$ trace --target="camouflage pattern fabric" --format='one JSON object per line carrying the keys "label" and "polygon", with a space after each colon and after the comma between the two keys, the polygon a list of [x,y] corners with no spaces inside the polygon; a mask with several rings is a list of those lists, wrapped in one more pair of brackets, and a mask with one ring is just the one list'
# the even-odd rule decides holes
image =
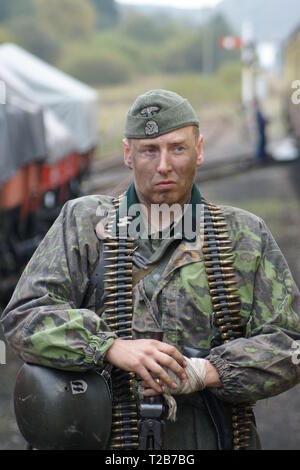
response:
{"label": "camouflage pattern fabric", "polygon": [[[210,350],[209,360],[218,370],[223,386],[213,392],[222,400],[233,403],[252,402],[281,393],[297,384],[300,377],[300,366],[293,363],[292,356],[297,341],[300,346],[300,296],[284,257],[265,224],[260,218],[243,210],[231,207],[221,207],[226,217],[230,238],[233,244],[234,263],[241,302],[241,313],[246,336],[221,346],[215,338],[216,331],[211,327],[212,307],[205,270],[200,238],[193,242],[182,241],[172,255],[154,291],[151,301],[146,297],[143,279],[134,287],[134,308],[133,331],[135,338],[152,338],[161,333],[165,342],[173,344],[181,351],[184,345]],[[24,271],[13,296],[2,317],[2,324],[7,340],[25,361],[68,370],[83,370],[96,366],[103,366],[106,352],[113,343],[115,337],[106,324],[102,308],[95,314],[95,292],[90,290],[90,279],[98,261],[101,241],[96,237],[95,228],[99,220],[96,212],[99,207],[106,209],[112,208],[112,198],[105,196],[88,196],[67,203]]]}

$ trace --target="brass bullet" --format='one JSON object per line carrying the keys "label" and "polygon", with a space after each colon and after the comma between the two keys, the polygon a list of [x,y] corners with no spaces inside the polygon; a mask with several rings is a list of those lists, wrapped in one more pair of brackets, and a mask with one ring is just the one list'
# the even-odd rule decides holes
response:
{"label": "brass bullet", "polygon": [[230,256],[232,256],[232,249],[230,246],[226,246],[222,247],[218,246],[215,248],[203,248],[203,254],[219,256],[222,254]]}
{"label": "brass bullet", "polygon": [[213,295],[219,292],[221,292],[223,291],[224,293],[237,292],[238,290],[238,289],[234,287],[228,288],[230,287],[226,287],[221,291],[217,288],[215,289],[211,289],[210,293]]}
{"label": "brass bullet", "polygon": [[220,260],[231,258],[233,257],[232,253],[217,253],[213,254],[211,253],[207,253],[209,254],[205,254],[204,259],[208,259],[216,257],[222,259]]}
{"label": "brass bullet", "polygon": [[231,308],[229,307],[240,305],[240,302],[229,302],[231,303],[223,302],[225,303],[215,304],[214,307],[215,309],[219,310],[224,307],[226,307]]}
{"label": "brass bullet", "polygon": [[[232,423],[234,430],[238,430],[238,429],[240,425],[240,423],[234,422]],[[251,425],[252,422],[249,420],[244,420],[243,423],[244,426],[248,426]]]}
{"label": "brass bullet", "polygon": [[128,437],[126,435],[126,438],[130,437],[129,433],[138,432],[137,424],[137,422],[135,426],[121,426],[117,428],[113,428],[112,431],[112,435],[113,435],[112,439],[115,440],[117,440],[118,436],[117,435],[119,434],[128,433]]}
{"label": "brass bullet", "polygon": [[238,294],[232,294],[226,295],[222,294],[224,295],[214,296],[212,298],[213,303],[219,301],[225,300],[226,301],[231,300],[235,300],[240,298]]}
{"label": "brass bullet", "polygon": [[135,383],[135,379],[129,378],[123,378],[125,379],[121,379],[121,383],[116,385],[115,387],[116,391],[117,389],[124,386],[129,388],[131,385]]}
{"label": "brass bullet", "polygon": [[[126,314],[122,315],[118,315],[105,318],[102,319],[106,322],[109,322],[116,321],[116,319],[120,320],[124,320],[128,319],[128,320],[132,319],[132,314]],[[111,328],[111,325],[110,326]]]}
{"label": "brass bullet", "polygon": [[104,289],[106,291],[115,291],[117,290],[117,286],[105,286]]}
{"label": "brass bullet", "polygon": [[133,254],[134,249],[117,249],[113,250],[109,249],[110,250],[105,250],[104,254],[112,254],[117,255],[122,254],[126,254],[130,255]]}
{"label": "brass bullet", "polygon": [[117,421],[112,423],[112,427],[125,425],[129,425],[136,426],[137,424],[137,420],[131,419],[126,419],[128,420],[123,420]]}
{"label": "brass bullet", "polygon": [[132,304],[132,300],[130,299],[125,299],[123,300],[117,300],[106,302],[104,302],[104,305],[109,306],[114,306],[120,304],[120,303],[123,304],[123,303],[129,305],[129,304],[131,305]]}
{"label": "brass bullet", "polygon": [[[124,436],[116,436],[112,438],[112,441],[121,441],[125,440]],[[130,436],[130,439],[139,439],[139,436],[137,435],[134,435]]]}
{"label": "brass bullet", "polygon": [[127,261],[131,261],[132,259],[132,257],[130,256],[117,256],[113,257],[105,258],[105,260],[110,262],[121,261],[123,262]]}
{"label": "brass bullet", "polygon": [[[219,320],[215,320],[217,321],[215,322],[217,326],[222,326],[223,324],[228,322],[227,319],[217,319]],[[232,317],[231,319],[230,317],[230,322],[240,322],[240,317]],[[239,325],[237,325],[235,326],[241,327],[240,323]]]}
{"label": "brass bullet", "polygon": [[129,417],[133,417],[131,418],[137,417],[137,413],[132,411],[133,412],[113,412],[112,416],[116,418]]}
{"label": "brass bullet", "polygon": [[222,212],[217,206],[210,204],[205,204],[205,209],[207,209],[211,211],[216,211],[220,213],[222,213]]}
{"label": "brass bullet", "polygon": [[[117,241],[116,242],[112,242],[114,245],[108,248],[112,248],[122,250],[122,249],[125,250],[133,249],[133,243],[131,242],[127,242],[126,240],[122,239],[117,239]],[[109,246],[109,243],[106,245]]]}
{"label": "brass bullet", "polygon": [[215,272],[219,272],[225,274],[234,274],[232,268],[233,267],[217,267],[215,268],[207,268],[207,272],[210,274],[214,273]]}
{"label": "brass bullet", "polygon": [[204,229],[204,236],[206,236],[210,237],[214,236],[218,237],[216,236],[227,233],[226,238],[228,238],[228,230],[226,229]]}
{"label": "brass bullet", "polygon": [[120,329],[116,330],[116,333],[119,335],[124,332],[124,333],[127,332],[131,332],[132,330],[132,328],[128,328],[126,329]]}
{"label": "brass bullet", "polygon": [[223,316],[229,316],[233,315],[240,314],[240,310],[238,309],[234,309],[230,310],[220,310],[214,313],[216,319],[220,319],[225,317]]}
{"label": "brass bullet", "polygon": [[[223,285],[227,288],[229,286],[235,286],[236,284],[236,282],[234,281],[226,281],[221,280],[217,281],[208,281],[209,287],[212,289],[218,286],[223,286]],[[235,289],[237,290],[236,286]]]}
{"label": "brass bullet", "polygon": [[133,424],[133,425],[138,421],[133,419],[132,419],[128,419],[123,421],[124,420],[117,421],[112,423],[112,426],[117,426],[125,424],[123,423],[128,424]]}
{"label": "brass bullet", "polygon": [[121,311],[126,311],[130,312],[132,311],[132,307],[128,307],[124,306],[125,307],[121,307],[105,309],[105,313],[117,313]]}
{"label": "brass bullet", "polygon": [[200,223],[200,227],[204,226],[212,226],[216,228],[218,228],[227,227],[227,223],[225,220],[225,219],[222,221],[214,221],[213,218],[209,218],[209,217],[204,220],[205,221]]}
{"label": "brass bullet", "polygon": [[[215,222],[226,222],[226,218],[225,220],[224,216],[220,215],[216,215],[214,214],[210,216],[209,219]],[[205,219],[204,220],[205,222]]]}
{"label": "brass bullet", "polygon": [[129,292],[126,292],[121,294],[118,292],[114,293],[111,293],[106,296],[105,299],[111,299],[121,297],[130,297],[133,295]]}
{"label": "brass bullet", "polygon": [[132,269],[125,269],[121,271],[113,271],[106,273],[105,272],[105,276],[114,276],[126,274],[130,274],[132,273]]}
{"label": "brass bullet", "polygon": [[132,288],[132,277],[120,277],[118,278],[116,277],[112,279],[106,279],[105,282],[108,283],[116,283],[117,286],[120,282],[126,282],[126,286],[127,284],[128,288]]}
{"label": "brass bullet", "polygon": [[[121,324],[117,322],[117,323],[110,324],[109,327],[112,329],[117,328],[115,329],[119,328],[119,327],[124,325],[125,326],[131,326],[131,322],[129,320],[128,322],[124,322],[121,326]],[[131,327],[130,330],[131,332]],[[128,330],[123,330],[126,331]]]}
{"label": "brass bullet", "polygon": [[219,240],[213,241],[205,240],[203,247],[206,248],[213,244],[217,244],[216,245],[221,247],[223,245],[230,245],[233,243],[229,240]]}
{"label": "brass bullet", "polygon": [[204,260],[206,261],[206,265],[210,266],[215,265],[225,266],[232,265],[232,261],[230,260]]}
{"label": "brass bullet", "polygon": [[[222,332],[226,332],[230,329],[226,326],[219,326],[219,330]],[[239,325],[230,325],[230,328],[237,329],[241,328],[241,326]]]}
{"label": "brass bullet", "polygon": [[106,264],[105,268],[110,269],[114,269],[124,267],[124,268],[128,268],[132,267],[132,263],[117,263],[119,264],[107,265]]}
{"label": "brass bullet", "polygon": [[[136,404],[134,403],[129,403],[131,404],[126,404],[126,409],[127,411],[131,413],[135,413],[136,415],[136,411],[132,411],[128,410],[127,409],[128,408],[136,410]],[[123,409],[124,411],[125,405],[115,404],[114,404],[113,407],[114,410],[121,410]]]}

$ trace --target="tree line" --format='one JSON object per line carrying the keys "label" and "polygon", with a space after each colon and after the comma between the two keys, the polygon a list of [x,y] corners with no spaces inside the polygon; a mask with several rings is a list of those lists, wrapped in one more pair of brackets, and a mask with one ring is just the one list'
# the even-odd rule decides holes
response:
{"label": "tree line", "polygon": [[224,51],[218,47],[218,41],[222,36],[232,34],[232,29],[221,15],[213,17],[201,27],[191,26],[178,21],[140,14],[133,9],[124,10],[113,0],[0,0],[0,42],[15,42],[39,57],[55,65],[91,85],[100,85],[124,83],[139,75],[162,73],[166,74],[195,73],[213,74],[226,62],[238,61],[237,51]]}

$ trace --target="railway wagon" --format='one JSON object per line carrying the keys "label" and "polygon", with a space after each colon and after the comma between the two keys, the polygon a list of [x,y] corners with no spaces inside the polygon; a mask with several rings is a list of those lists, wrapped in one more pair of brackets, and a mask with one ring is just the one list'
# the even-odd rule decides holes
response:
{"label": "railway wagon", "polygon": [[14,276],[24,262],[28,260],[40,240],[37,230],[36,217],[36,212],[39,202],[39,185],[41,169],[46,158],[46,145],[44,131],[43,114],[40,108],[8,93],[5,104],[0,105],[0,247],[0,291],[7,292]]}
{"label": "railway wagon", "polygon": [[6,102],[0,105],[0,289],[0,299],[4,302],[10,294],[21,271],[46,232],[52,224],[66,201],[79,196],[81,180],[89,169],[97,143],[98,107],[98,96],[93,90],[45,63],[13,44],[0,46],[0,80],[5,84]]}

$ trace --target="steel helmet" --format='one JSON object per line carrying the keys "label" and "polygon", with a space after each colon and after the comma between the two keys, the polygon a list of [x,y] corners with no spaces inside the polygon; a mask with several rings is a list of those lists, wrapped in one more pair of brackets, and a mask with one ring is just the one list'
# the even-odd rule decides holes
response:
{"label": "steel helmet", "polygon": [[25,439],[33,448],[41,450],[106,450],[110,437],[112,420],[112,404],[110,388],[104,374],[93,370],[85,372],[77,372],[63,371],[25,363],[20,370],[17,377],[14,396],[14,403],[17,422],[20,430]]}

